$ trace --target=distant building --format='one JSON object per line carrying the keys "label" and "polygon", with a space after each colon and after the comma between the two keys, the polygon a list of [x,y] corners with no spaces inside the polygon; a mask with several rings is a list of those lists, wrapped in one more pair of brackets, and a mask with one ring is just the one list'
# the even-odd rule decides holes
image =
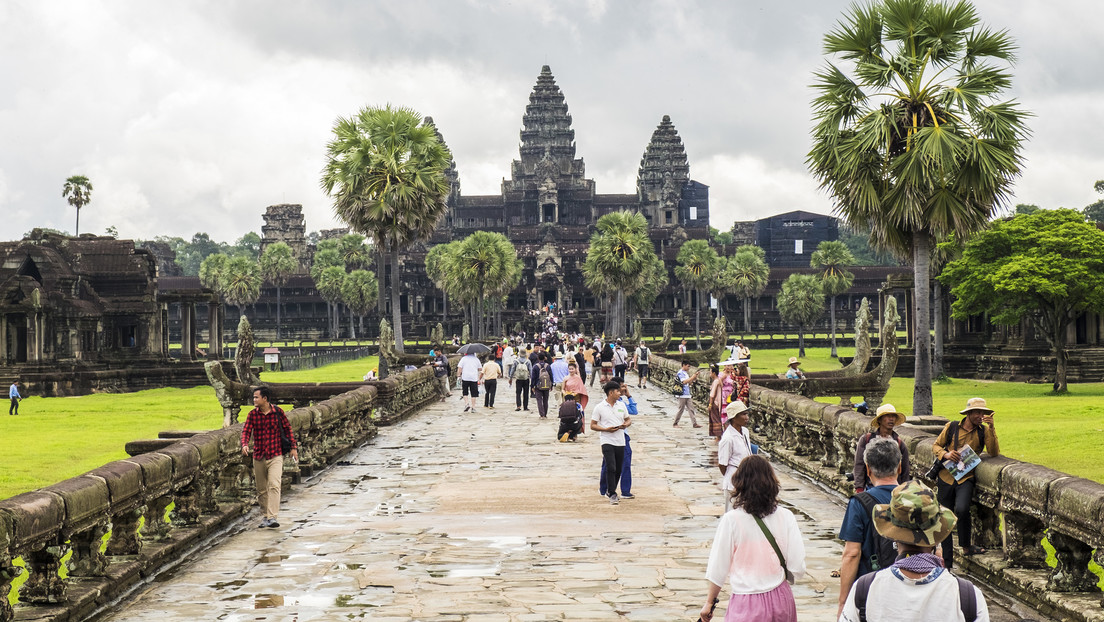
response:
{"label": "distant building", "polygon": [[773,267],[808,267],[810,263],[810,256],[822,241],[834,241],[838,239],[838,220],[834,217],[802,211],[793,211],[759,220],[756,224],[756,244],[765,250],[767,263]]}

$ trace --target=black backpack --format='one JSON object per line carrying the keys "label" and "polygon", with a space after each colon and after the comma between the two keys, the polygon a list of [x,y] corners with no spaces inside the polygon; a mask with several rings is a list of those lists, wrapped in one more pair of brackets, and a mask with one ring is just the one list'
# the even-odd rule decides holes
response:
{"label": "black backpack", "polygon": [[[975,622],[977,618],[977,604],[974,586],[968,581],[959,577],[955,577],[958,583],[959,607],[964,616],[965,622]],[[867,622],[866,606],[869,590],[876,573],[869,573],[856,580],[854,587],[854,601],[858,611],[860,622]]]}
{"label": "black backpack", "polygon": [[[870,569],[870,574],[891,565],[896,561],[898,554],[895,542],[886,538],[878,533],[871,523],[869,530],[868,540],[873,542],[873,554],[864,560]],[[867,518],[871,517],[875,506],[879,502],[866,491],[855,495],[855,499],[861,504]]]}

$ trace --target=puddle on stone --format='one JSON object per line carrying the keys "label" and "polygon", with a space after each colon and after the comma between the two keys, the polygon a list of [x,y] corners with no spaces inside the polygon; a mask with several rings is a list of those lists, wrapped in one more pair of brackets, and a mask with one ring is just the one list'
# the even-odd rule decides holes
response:
{"label": "puddle on stone", "polygon": [[224,589],[228,587],[233,588],[238,588],[247,584],[248,580],[240,579],[236,580],[224,582],[218,582],[210,585],[209,587],[219,590]]}
{"label": "puddle on stone", "polygon": [[336,570],[356,570],[362,568],[363,564],[357,563],[337,563],[332,567]]}
{"label": "puddle on stone", "polygon": [[279,607],[284,605],[284,597],[280,595],[266,594],[260,594],[255,597],[254,604],[254,609],[263,609]]}
{"label": "puddle on stone", "polygon": [[498,566],[486,566],[482,567],[472,566],[460,566],[452,568],[435,570],[429,570],[428,573],[431,577],[438,578],[444,578],[449,577],[454,578],[477,577],[496,576],[500,573]]}
{"label": "puddle on stone", "polygon": [[473,537],[461,538],[464,540],[481,543],[488,543],[490,547],[498,549],[504,549],[510,551],[521,551],[531,548],[525,537],[515,536],[487,536],[485,537]]}
{"label": "puddle on stone", "polygon": [[271,553],[266,553],[258,558],[258,563],[266,564],[273,563],[277,563],[284,560],[288,558],[289,556],[285,554]]}

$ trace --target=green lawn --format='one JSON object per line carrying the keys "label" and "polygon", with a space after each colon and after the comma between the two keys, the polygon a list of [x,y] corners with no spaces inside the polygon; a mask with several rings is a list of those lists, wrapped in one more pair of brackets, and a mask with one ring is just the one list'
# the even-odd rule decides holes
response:
{"label": "green lawn", "polygon": [[267,371],[260,374],[261,380],[265,382],[280,383],[303,382],[341,382],[362,381],[366,372],[371,369],[378,369],[378,356],[371,356],[351,361],[331,364],[315,369],[290,372],[279,372]]}

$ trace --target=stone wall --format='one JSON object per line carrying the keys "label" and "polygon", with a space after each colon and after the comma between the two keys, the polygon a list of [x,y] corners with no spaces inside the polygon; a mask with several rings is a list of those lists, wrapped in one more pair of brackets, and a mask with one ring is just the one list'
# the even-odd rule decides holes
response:
{"label": "stone wall", "polygon": [[[251,464],[240,452],[241,425],[235,425],[168,442],[133,443],[144,452],[59,483],[0,501],[0,594],[9,594],[14,577],[29,571],[28,580],[18,589],[20,604],[10,607],[6,598],[0,600],[0,622],[16,619],[79,620],[94,614],[166,568],[180,562],[198,543],[238,522],[255,501]],[[324,468],[375,434],[377,424],[389,424],[414,412],[438,396],[432,368],[426,367],[379,381],[287,413],[299,446],[299,464],[285,464],[285,484]],[[70,552],[67,579],[58,576],[63,557]],[[101,552],[101,539],[110,532],[106,552]],[[14,558],[24,559],[26,571],[12,564]],[[167,518],[169,504],[176,504]]]}

